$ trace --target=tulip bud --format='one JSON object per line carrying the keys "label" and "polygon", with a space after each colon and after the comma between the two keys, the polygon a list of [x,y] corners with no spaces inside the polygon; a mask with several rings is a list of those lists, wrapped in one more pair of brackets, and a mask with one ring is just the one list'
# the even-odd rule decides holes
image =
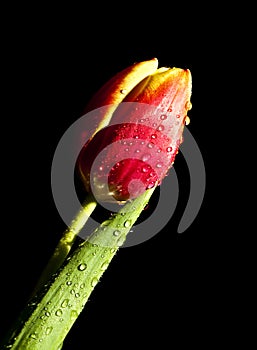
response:
{"label": "tulip bud", "polygon": [[[181,142],[184,126],[188,121],[187,112],[191,107],[190,101],[192,84],[190,71],[177,68],[163,68],[156,69],[140,80],[117,105],[111,105],[111,116],[109,125],[96,133],[89,143],[84,146],[80,153],[77,163],[78,173],[83,180],[86,191],[92,191],[101,201],[118,201],[123,202],[135,198],[146,190],[160,184],[173,164]],[[109,91],[114,99],[118,92],[111,94],[119,84],[116,79],[115,83],[107,83],[108,89],[104,89],[105,94]],[[129,72],[126,77],[128,80]]]}

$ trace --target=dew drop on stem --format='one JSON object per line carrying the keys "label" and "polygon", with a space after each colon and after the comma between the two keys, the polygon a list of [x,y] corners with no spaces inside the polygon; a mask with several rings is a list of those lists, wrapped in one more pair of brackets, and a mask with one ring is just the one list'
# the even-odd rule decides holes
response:
{"label": "dew drop on stem", "polygon": [[78,266],[78,270],[80,271],[84,271],[87,267],[88,266],[84,263],[82,263]]}

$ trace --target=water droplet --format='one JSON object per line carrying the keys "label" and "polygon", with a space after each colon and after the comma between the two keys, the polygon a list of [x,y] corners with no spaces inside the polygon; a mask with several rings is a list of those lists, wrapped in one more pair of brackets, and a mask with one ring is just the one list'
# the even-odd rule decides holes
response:
{"label": "water droplet", "polygon": [[172,151],[172,147],[167,147],[166,150],[167,152],[171,152]]}
{"label": "water droplet", "polygon": [[169,107],[168,110],[168,112],[172,112],[172,107]]}
{"label": "water droplet", "polygon": [[157,137],[157,135],[156,134],[152,134],[151,137],[152,139],[156,139]]}
{"label": "water droplet", "polygon": [[128,152],[129,150],[128,146],[126,149],[125,147],[125,151]]}
{"label": "water droplet", "polygon": [[99,169],[99,171],[103,171],[104,167],[102,166],[100,166]]}
{"label": "water droplet", "polygon": [[80,286],[81,290],[82,289],[85,287],[85,283],[82,283]]}
{"label": "water droplet", "polygon": [[35,339],[37,339],[37,337],[36,333],[32,333],[30,336],[30,338]]}
{"label": "water droplet", "polygon": [[122,233],[118,230],[115,230],[113,233],[114,236],[119,236],[120,233]]}
{"label": "water droplet", "polygon": [[97,285],[98,281],[98,280],[95,276],[91,281],[91,286],[94,287]]}
{"label": "water droplet", "polygon": [[179,113],[177,116],[176,114],[176,118],[180,118],[180,117]]}
{"label": "water droplet", "polygon": [[103,264],[101,266],[101,270],[106,270],[109,264],[109,261],[107,261],[103,262]]}
{"label": "water droplet", "polygon": [[152,126],[155,128],[157,125],[157,123],[153,123]]}
{"label": "water droplet", "polygon": [[69,292],[73,295],[75,294],[75,290],[73,289]]}
{"label": "water droplet", "polygon": [[63,313],[61,309],[58,309],[55,313],[56,316],[60,317],[62,314]]}
{"label": "water droplet", "polygon": [[136,148],[135,153],[140,153],[140,151],[141,150],[137,149]]}
{"label": "water droplet", "polygon": [[88,266],[84,263],[82,263],[78,266],[78,270],[80,271],[84,271],[87,267]]}
{"label": "water droplet", "polygon": [[158,168],[161,168],[163,164],[160,162],[156,164],[157,169]]}
{"label": "water droplet", "polygon": [[125,89],[121,89],[120,92],[122,94],[126,94],[127,90]]}
{"label": "water droplet", "polygon": [[152,144],[154,143],[148,143],[147,147],[151,149],[152,149],[154,145]]}
{"label": "water droplet", "polygon": [[190,118],[187,116],[186,115],[185,121],[185,125],[191,124],[190,123]]}
{"label": "water droplet", "polygon": [[77,293],[75,295],[76,298],[80,297],[80,295],[81,294]]}
{"label": "water droplet", "polygon": [[126,220],[124,223],[124,227],[128,228],[129,227],[131,226],[131,221],[130,220]]}
{"label": "water droplet", "polygon": [[45,315],[48,317],[50,317],[51,313],[47,311],[46,313],[45,311]]}
{"label": "water droplet", "polygon": [[160,118],[162,120],[166,120],[167,119],[167,115],[161,115]]}
{"label": "water droplet", "polygon": [[143,166],[142,168],[142,172],[146,173],[147,171],[148,173],[148,169],[149,170],[147,166]]}
{"label": "water droplet", "polygon": [[158,126],[157,130],[162,131],[166,128],[162,125],[161,125],[159,126]]}
{"label": "water droplet", "polygon": [[75,320],[78,316],[78,314],[76,310],[72,310],[70,314],[70,318],[73,320]]}
{"label": "water droplet", "polygon": [[149,154],[145,154],[142,156],[142,159],[144,162],[148,161],[151,157],[151,155]]}
{"label": "water droplet", "polygon": [[52,332],[53,328],[52,326],[48,327],[47,327],[45,331],[45,334],[48,335]]}
{"label": "water droplet", "polygon": [[66,308],[68,306],[69,300],[70,299],[64,299],[61,305],[61,307]]}
{"label": "water droplet", "polygon": [[187,101],[185,105],[185,109],[187,110],[191,110],[192,108],[192,103],[189,101]]}
{"label": "water droplet", "polygon": [[66,283],[69,287],[72,283],[71,281],[67,281]]}
{"label": "water droplet", "polygon": [[147,187],[147,189],[150,189],[154,187],[155,183],[155,181],[154,183],[153,181],[149,183]]}

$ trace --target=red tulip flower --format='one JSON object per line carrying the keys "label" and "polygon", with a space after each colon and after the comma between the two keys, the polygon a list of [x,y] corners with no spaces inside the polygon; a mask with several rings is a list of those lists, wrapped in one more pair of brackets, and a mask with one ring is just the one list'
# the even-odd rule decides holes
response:
{"label": "red tulip flower", "polygon": [[88,104],[87,111],[99,108],[99,114],[102,106],[107,106],[102,117],[102,123],[90,141],[85,144],[80,153],[77,162],[77,170],[88,192],[92,192],[99,200],[124,202],[130,199],[135,198],[146,190],[160,184],[173,164],[183,138],[182,136],[184,127],[189,121],[187,114],[191,107],[190,101],[192,85],[191,74],[188,69],[172,68],[157,68],[159,62],[155,59],[134,64],[119,73],[103,86]]}

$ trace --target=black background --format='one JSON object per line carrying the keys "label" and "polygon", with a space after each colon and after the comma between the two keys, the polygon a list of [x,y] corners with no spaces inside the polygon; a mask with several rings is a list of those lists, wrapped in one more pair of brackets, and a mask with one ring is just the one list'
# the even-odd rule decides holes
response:
{"label": "black background", "polygon": [[[203,203],[198,215],[190,227],[180,235],[176,231],[186,205],[190,189],[188,170],[182,155],[178,154],[174,165],[180,183],[180,196],[176,210],[168,225],[159,233],[148,241],[133,247],[120,249],[102,279],[93,292],[89,301],[65,340],[63,349],[86,349],[88,344],[99,346],[106,344],[119,348],[124,344],[133,346],[137,344],[149,345],[154,341],[160,342],[160,349],[166,344],[181,343],[186,339],[195,344],[203,342],[201,334],[209,334],[210,339],[215,338],[215,333],[223,332],[222,326],[218,331],[211,323],[220,313],[220,300],[227,299],[223,287],[226,279],[221,263],[224,253],[220,243],[221,238],[215,231],[216,217],[211,190],[211,175],[210,143],[206,112],[206,99],[202,96],[209,83],[206,72],[209,65],[209,56],[205,53],[204,59],[197,59],[193,42],[183,35],[176,35],[172,26],[156,32],[152,26],[139,26],[131,32],[121,20],[110,28],[108,20],[103,24],[98,18],[92,25],[87,24],[89,13],[82,22],[72,25],[69,20],[49,15],[39,21],[36,16],[29,24],[16,29],[12,37],[7,39],[9,52],[4,70],[7,77],[7,108],[5,112],[6,123],[1,133],[9,135],[3,145],[4,178],[3,193],[4,210],[3,215],[1,269],[2,280],[1,295],[2,304],[8,305],[1,317],[1,336],[9,327],[24,305],[40,274],[65,228],[53,201],[50,180],[52,158],[59,140],[68,127],[81,116],[86,103],[98,88],[116,73],[134,62],[158,57],[160,66],[189,68],[193,78],[192,109],[189,113],[191,121],[189,128],[202,153],[206,170],[206,191]],[[223,308],[223,319],[227,316]]]}

